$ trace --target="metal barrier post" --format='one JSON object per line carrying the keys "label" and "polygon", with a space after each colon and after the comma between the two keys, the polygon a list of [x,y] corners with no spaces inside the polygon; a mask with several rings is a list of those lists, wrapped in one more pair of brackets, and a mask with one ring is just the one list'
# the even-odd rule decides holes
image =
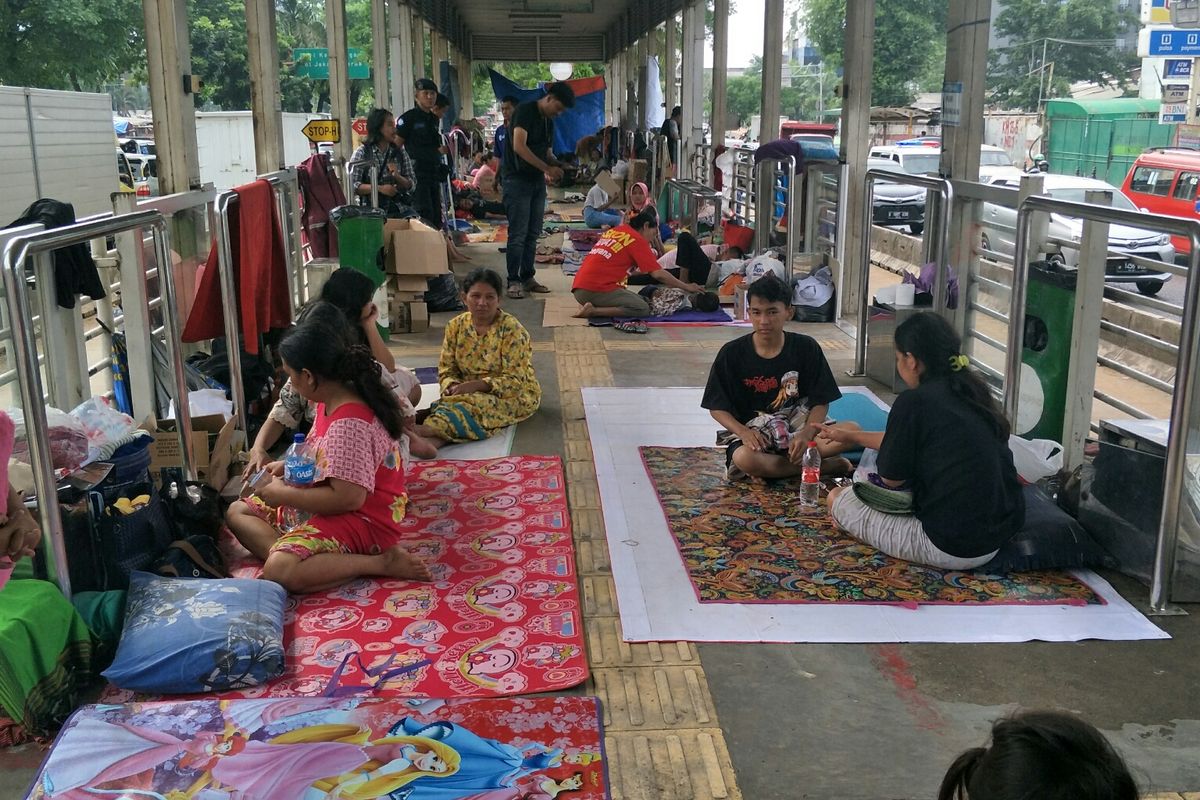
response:
{"label": "metal barrier post", "polygon": [[[40,280],[36,281],[40,308],[42,337],[47,353],[53,353],[56,357],[47,359],[46,367],[50,401],[53,406],[65,410],[73,409],[91,394],[82,321],[77,305],[67,310],[58,306],[54,280]],[[53,258],[51,252],[41,252],[33,256],[35,274],[49,276],[53,274]]]}
{"label": "metal barrier post", "polygon": [[[855,346],[855,369],[848,374],[854,377],[865,377],[867,342],[867,327],[870,304],[869,288],[871,240],[870,233],[873,227],[874,182],[880,181],[913,186],[938,193],[940,199],[937,230],[938,234],[937,248],[931,254],[937,267],[933,297],[932,309],[938,313],[943,313],[945,308],[949,250],[949,214],[953,204],[953,189],[948,180],[916,175],[908,175],[871,167],[865,174],[865,202],[862,210],[865,233],[859,255],[861,260],[859,316]],[[930,218],[927,213],[927,227]]]}
{"label": "metal barrier post", "polygon": [[303,259],[299,248],[291,246],[297,241],[292,235],[292,224],[293,216],[289,210],[288,196],[298,197],[298,177],[295,168],[286,168],[273,172],[257,176],[257,180],[266,180],[271,186],[276,203],[276,212],[280,228],[280,244],[283,249],[290,286],[291,311],[294,316],[299,306],[298,299],[300,295],[300,272]]}
{"label": "metal barrier post", "polygon": [[345,168],[345,194],[347,198],[347,203],[356,204],[358,195],[354,192],[353,181],[353,172],[355,168],[365,163],[373,163],[368,172],[371,184],[371,208],[379,208],[378,175],[378,168],[374,165],[372,160],[360,159],[360,160],[348,162]]}
{"label": "metal barrier post", "polygon": [[[55,559],[57,583],[65,596],[70,597],[71,591],[63,528],[51,460],[47,418],[38,352],[25,276],[25,266],[29,258],[91,239],[149,227],[154,238],[158,259],[170,259],[170,248],[165,219],[156,212],[140,212],[119,217],[108,217],[51,230],[14,237],[8,241],[3,250],[2,279],[5,291],[5,301],[12,324],[13,354],[16,362],[42,528],[50,542]],[[190,429],[191,425],[183,363],[174,308],[174,285],[168,269],[161,272],[166,302],[163,313],[167,323],[167,341],[175,378],[176,412],[185,476],[195,478]],[[52,270],[42,259],[33,258],[37,283],[53,283]],[[148,339],[150,331],[141,331]]]}
{"label": "metal barrier post", "polygon": [[[1018,207],[1005,368],[1004,413],[1015,421],[1019,408],[1020,386],[1019,378],[1024,335],[1032,220],[1037,212],[1054,213],[1090,221],[1152,230],[1188,237],[1190,241],[1189,274],[1200,275],[1200,221],[1112,208],[1036,195],[1024,198]],[[1151,582],[1149,605],[1153,614],[1171,613],[1170,598],[1174,577],[1179,531],[1179,508],[1185,485],[1188,430],[1195,400],[1193,383],[1197,369],[1198,304],[1200,300],[1200,281],[1189,279],[1183,311],[1165,468],[1164,497]]]}
{"label": "metal barrier post", "polygon": [[246,402],[241,365],[241,344],[239,326],[239,311],[236,284],[234,280],[232,254],[229,226],[229,210],[237,198],[236,192],[230,190],[219,195],[216,201],[216,220],[215,231],[217,243],[218,264],[227,355],[230,369],[230,388],[235,414],[242,429],[246,430]]}

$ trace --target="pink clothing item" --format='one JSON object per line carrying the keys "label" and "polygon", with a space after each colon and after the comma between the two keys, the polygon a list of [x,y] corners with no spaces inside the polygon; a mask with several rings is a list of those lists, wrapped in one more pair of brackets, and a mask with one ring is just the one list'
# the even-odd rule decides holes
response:
{"label": "pink clothing item", "polygon": [[490,193],[495,191],[496,185],[496,173],[493,168],[485,164],[478,169],[474,175],[473,184],[474,187],[484,193]]}
{"label": "pink clothing item", "polygon": [[318,780],[336,777],[351,771],[365,763],[368,759],[362,746],[340,742],[326,742],[279,744],[250,740],[239,754],[221,758],[211,770],[212,777],[223,786],[233,789],[238,797],[266,800],[302,797],[309,786]]}
{"label": "pink clothing item", "polygon": [[[639,182],[633,185],[630,189],[629,196],[629,201],[630,207],[633,211],[638,212],[642,210],[648,205],[650,205],[650,197],[648,188],[645,183]],[[644,198],[640,204],[633,200],[633,189],[640,188]]]}

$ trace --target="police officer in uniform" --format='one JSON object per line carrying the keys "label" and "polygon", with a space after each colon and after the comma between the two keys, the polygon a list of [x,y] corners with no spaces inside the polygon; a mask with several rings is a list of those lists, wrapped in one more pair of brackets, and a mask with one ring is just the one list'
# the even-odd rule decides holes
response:
{"label": "police officer in uniform", "polygon": [[416,105],[397,119],[394,142],[405,149],[413,162],[416,175],[416,186],[414,192],[414,205],[424,222],[439,230],[442,225],[442,202],[441,189],[447,175],[442,156],[446,151],[440,131],[440,121],[433,112],[438,93],[435,83],[427,78],[420,78],[415,83]]}

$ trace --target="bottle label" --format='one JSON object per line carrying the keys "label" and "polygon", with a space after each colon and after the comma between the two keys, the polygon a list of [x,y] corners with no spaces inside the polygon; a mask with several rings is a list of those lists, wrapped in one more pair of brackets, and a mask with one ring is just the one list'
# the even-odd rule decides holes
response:
{"label": "bottle label", "polygon": [[820,467],[802,467],[802,483],[819,483],[820,479]]}
{"label": "bottle label", "polygon": [[311,461],[303,461],[296,463],[289,463],[285,464],[285,482],[295,485],[303,485],[313,483],[315,478],[315,462]]}

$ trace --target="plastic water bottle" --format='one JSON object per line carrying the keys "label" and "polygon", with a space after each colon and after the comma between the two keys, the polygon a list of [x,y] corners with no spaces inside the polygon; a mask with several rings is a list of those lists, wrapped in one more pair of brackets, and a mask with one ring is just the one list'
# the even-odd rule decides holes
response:
{"label": "plastic water bottle", "polygon": [[[291,486],[303,488],[311,487],[316,479],[316,463],[311,448],[306,442],[304,434],[295,434],[293,443],[286,452],[284,459],[284,482]],[[279,526],[283,531],[288,531],[306,522],[310,515],[298,509],[285,506],[279,510]]]}
{"label": "plastic water bottle", "polygon": [[304,434],[296,433],[292,444],[287,451],[284,458],[284,480],[289,486],[304,487],[311,486],[315,480],[315,460]]}
{"label": "plastic water bottle", "polygon": [[802,458],[802,482],[800,496],[800,505],[805,508],[816,508],[819,502],[820,482],[821,456],[814,441],[809,441]]}

